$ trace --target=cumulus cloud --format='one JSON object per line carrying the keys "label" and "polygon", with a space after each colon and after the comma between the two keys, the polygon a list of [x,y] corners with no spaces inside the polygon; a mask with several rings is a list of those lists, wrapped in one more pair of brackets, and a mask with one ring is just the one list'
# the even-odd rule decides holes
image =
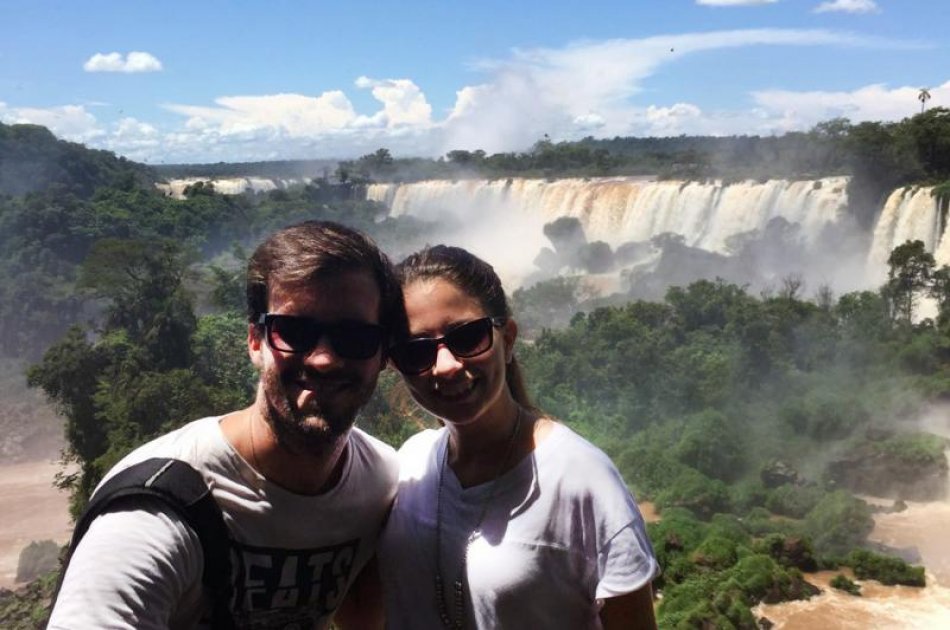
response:
{"label": "cumulus cloud", "polygon": [[68,105],[45,108],[21,107],[10,107],[0,101],[0,121],[9,124],[33,124],[45,126],[57,136],[69,140],[77,142],[91,142],[104,136],[105,132],[99,125],[95,117],[91,114],[81,105]]}
{"label": "cumulus cloud", "polygon": [[120,52],[102,53],[96,53],[85,62],[83,67],[86,72],[108,72],[131,73],[157,72],[163,69],[162,64],[156,57],[147,52],[133,51],[124,56]]}
{"label": "cumulus cloud", "polygon": [[698,5],[719,7],[728,6],[747,6],[769,4],[775,3],[779,0],[695,0]]}
{"label": "cumulus cloud", "polygon": [[386,80],[375,80],[361,75],[354,84],[361,89],[369,88],[375,99],[382,103],[383,109],[374,116],[369,119],[372,123],[382,124],[387,127],[395,127],[401,125],[419,125],[426,126],[431,123],[431,107],[418,86],[408,79]]}
{"label": "cumulus cloud", "polygon": [[814,9],[815,13],[835,12],[858,13],[871,13],[881,11],[874,0],[831,0],[822,3]]}
{"label": "cumulus cloud", "polygon": [[[919,112],[919,88],[907,86],[889,88],[882,84],[874,84],[851,91],[799,91],[772,90],[755,92],[753,96],[757,104],[774,115],[776,131],[783,131],[806,128],[818,122],[836,117],[845,117],[855,122],[879,120],[899,120]],[[943,84],[930,90],[932,106],[950,104],[950,80]]]}
{"label": "cumulus cloud", "polygon": [[[798,46],[911,47],[916,45],[823,30],[750,29],[578,43],[559,49],[515,50],[509,59],[484,61],[477,66],[491,77],[481,85],[459,90],[455,107],[444,128],[444,150],[481,148],[491,152],[523,149],[545,133],[556,139],[570,139],[589,133],[589,114],[595,113],[599,122],[598,135],[625,135],[664,130],[687,133],[698,128],[705,115],[696,113],[689,104],[649,108],[633,104],[641,93],[643,81],[665,65],[686,56],[717,49],[765,45]],[[741,118],[733,121],[727,116],[716,116],[715,129],[721,133],[730,133],[735,123],[742,123]]]}
{"label": "cumulus cloud", "polygon": [[216,107],[210,107],[173,104],[164,105],[171,111],[186,116],[185,129],[198,131],[213,128],[223,136],[233,135],[237,136],[262,133],[266,135],[277,134],[293,138],[314,136],[329,131],[341,129],[356,120],[357,116],[352,104],[342,91],[332,90],[315,97],[298,94],[281,94],[257,96],[228,96],[215,99]]}

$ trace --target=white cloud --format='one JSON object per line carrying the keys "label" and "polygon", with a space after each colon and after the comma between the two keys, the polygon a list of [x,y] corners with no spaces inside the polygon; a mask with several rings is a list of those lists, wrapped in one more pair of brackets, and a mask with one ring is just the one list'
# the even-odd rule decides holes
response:
{"label": "white cloud", "polygon": [[187,117],[185,127],[189,130],[201,130],[213,128],[223,136],[262,132],[283,135],[293,138],[314,136],[329,131],[341,129],[356,120],[357,116],[349,99],[341,91],[333,90],[314,97],[297,94],[282,94],[258,96],[235,96],[221,97],[215,100],[217,107],[207,107],[173,104],[165,105],[167,109]]}
{"label": "white cloud", "polygon": [[606,125],[606,120],[599,114],[592,112],[584,115],[575,117],[573,121],[578,130],[585,131],[593,131],[601,128]]}
{"label": "white cloud", "polygon": [[[523,149],[546,133],[556,139],[571,139],[590,132],[581,123],[593,111],[604,123],[598,127],[598,135],[608,136],[655,131],[684,132],[713,127],[720,133],[729,133],[745,119],[732,120],[727,114],[723,120],[696,113],[687,103],[651,109],[635,105],[633,99],[641,94],[643,81],[665,65],[688,55],[717,49],[767,45],[797,46],[914,47],[912,43],[897,42],[823,30],[749,29],[572,44],[564,48],[515,51],[508,60],[482,62],[477,66],[490,74],[489,80],[480,85],[459,90],[455,108],[444,126],[444,150],[481,148],[489,152]],[[715,124],[700,124],[706,120],[714,120]]]}
{"label": "white cloud", "polygon": [[154,56],[147,52],[133,51],[126,56],[118,52],[104,53],[96,53],[85,62],[83,67],[86,72],[109,72],[132,73],[155,72],[163,70],[162,63]]}
{"label": "white cloud", "polygon": [[880,9],[874,0],[831,0],[822,3],[814,9],[815,13],[835,12],[858,13],[865,13],[880,12]]}
{"label": "white cloud", "polygon": [[[779,90],[762,91],[753,93],[753,97],[757,104],[771,114],[777,132],[808,128],[821,121],[836,117],[844,117],[856,122],[881,120],[888,121],[900,120],[920,112],[919,88],[907,86],[891,88],[878,83],[850,91],[829,92],[825,91],[808,91],[798,92]],[[929,106],[950,106],[950,80],[943,84],[929,90],[932,97]]]}
{"label": "white cloud", "polygon": [[395,127],[401,125],[419,125],[426,126],[431,123],[431,107],[420,89],[409,79],[385,80],[375,80],[361,75],[355,83],[358,88],[370,88],[375,99],[383,104],[383,110],[378,113],[374,119],[388,127]]}
{"label": "white cloud", "polygon": [[779,0],[695,0],[698,5],[712,6],[716,7],[729,6],[747,6],[769,4],[775,3]]}
{"label": "white cloud", "polygon": [[5,103],[0,103],[0,120],[8,124],[33,124],[45,126],[57,136],[74,142],[89,142],[99,139],[105,135],[94,116],[88,112],[82,105],[69,105],[46,108],[16,107],[8,107]]}

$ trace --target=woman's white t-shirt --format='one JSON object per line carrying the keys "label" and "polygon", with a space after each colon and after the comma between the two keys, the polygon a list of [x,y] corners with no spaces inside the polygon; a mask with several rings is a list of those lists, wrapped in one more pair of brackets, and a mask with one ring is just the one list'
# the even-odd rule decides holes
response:
{"label": "woman's white t-shirt", "polygon": [[[453,584],[462,571],[466,544],[488,499],[480,534],[469,545],[463,576],[465,627],[490,628],[561,628],[574,630],[600,627],[599,614],[602,599],[633,592],[648,584],[659,570],[638,507],[614,465],[605,454],[565,426],[558,424],[531,454],[495,481],[463,489],[449,467],[443,473],[441,539],[442,574],[445,585],[445,608],[456,617]],[[413,629],[443,627],[435,592],[436,522],[440,467],[447,441],[446,429],[425,431],[408,440],[400,451],[400,480],[396,502],[378,549],[386,601],[387,627]]]}

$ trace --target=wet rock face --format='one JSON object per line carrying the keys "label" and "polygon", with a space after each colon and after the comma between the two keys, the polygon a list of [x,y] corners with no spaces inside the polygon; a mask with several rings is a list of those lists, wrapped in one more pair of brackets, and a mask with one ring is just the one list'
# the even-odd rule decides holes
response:
{"label": "wet rock face", "polygon": [[939,500],[946,496],[948,485],[948,464],[946,456],[942,452],[913,447],[893,446],[893,440],[880,442],[865,442],[854,448],[841,459],[831,462],[826,469],[828,479],[854,492],[906,500],[925,501]]}

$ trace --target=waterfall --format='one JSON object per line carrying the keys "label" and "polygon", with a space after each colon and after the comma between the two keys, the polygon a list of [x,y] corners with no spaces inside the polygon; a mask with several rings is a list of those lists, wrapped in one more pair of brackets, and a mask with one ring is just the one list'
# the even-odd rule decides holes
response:
{"label": "waterfall", "polygon": [[807,241],[814,242],[825,227],[841,219],[847,202],[846,190],[847,178],[835,177],[804,181],[771,180],[764,183],[748,182],[729,184],[718,182],[653,181],[641,178],[562,178],[554,181],[515,178],[504,180],[427,181],[404,184],[373,184],[368,187],[367,198],[389,205],[392,216],[407,215],[435,219],[447,212],[466,217],[490,208],[531,215],[544,221],[566,216],[578,218],[589,240],[602,240],[615,247],[628,241],[644,241],[666,232],[681,234],[688,245],[718,252],[727,253],[727,239],[735,234],[763,228],[772,218],[781,217],[800,225]]}
{"label": "waterfall", "polygon": [[941,200],[934,196],[932,187],[906,187],[894,191],[888,198],[875,227],[868,259],[868,269],[880,279],[886,274],[887,260],[892,249],[908,240],[921,240],[927,250],[933,253],[938,266],[950,263],[950,238],[947,234],[946,225],[946,199],[941,209]]}
{"label": "waterfall", "polygon": [[248,176],[247,177],[217,178],[190,177],[178,179],[171,179],[164,183],[157,183],[156,187],[168,196],[177,199],[183,199],[185,188],[200,181],[210,182],[218,193],[229,195],[241,194],[247,192],[267,192],[278,189],[284,189],[291,186],[309,183],[310,178],[289,178],[285,179]]}

